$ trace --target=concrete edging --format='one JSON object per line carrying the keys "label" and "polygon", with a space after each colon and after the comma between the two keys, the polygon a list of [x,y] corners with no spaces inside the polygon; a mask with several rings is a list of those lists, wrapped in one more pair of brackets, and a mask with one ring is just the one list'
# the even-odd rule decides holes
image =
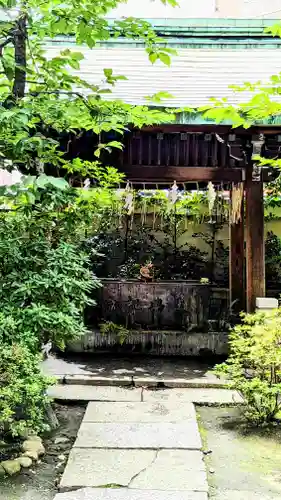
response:
{"label": "concrete edging", "polygon": [[111,377],[103,377],[92,375],[86,375],[80,374],[78,375],[61,375],[55,376],[58,384],[65,385],[99,386],[130,387],[173,388],[219,388],[223,389],[227,388],[227,383],[220,380],[214,380],[212,381],[199,379],[182,379],[180,378],[176,379],[152,377],[125,376]]}

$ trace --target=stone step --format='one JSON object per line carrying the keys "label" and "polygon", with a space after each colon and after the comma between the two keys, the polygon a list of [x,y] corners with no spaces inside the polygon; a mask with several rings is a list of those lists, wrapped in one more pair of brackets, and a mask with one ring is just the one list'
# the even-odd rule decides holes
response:
{"label": "stone step", "polygon": [[57,494],[54,500],[208,500],[208,495],[204,492],[176,491],[168,491],[168,492],[156,490],[142,490],[122,488],[96,488],[86,488],[75,491]]}
{"label": "stone step", "polygon": [[150,403],[165,402],[178,403],[193,402],[197,404],[208,405],[229,405],[242,403],[242,399],[237,392],[225,389],[203,388],[170,389],[156,390],[149,390],[142,388],[131,388],[107,386],[63,385],[57,385],[49,388],[48,392],[49,396],[57,400],[68,401],[102,401],[125,402],[140,402],[142,401]]}
{"label": "stone step", "polygon": [[186,388],[179,389],[173,388],[175,389],[144,390],[142,394],[142,401],[145,403],[159,402],[164,403],[166,402],[176,404],[185,403],[189,401],[199,405],[226,405],[241,404],[243,401],[240,395],[235,391],[226,389],[204,388]]}
{"label": "stone step", "polygon": [[48,395],[55,400],[70,401],[93,401],[136,402],[140,402],[142,390],[141,388],[123,388],[110,386],[106,386],[64,385],[56,385],[48,388]]}
{"label": "stone step", "polygon": [[95,375],[71,374],[67,375],[54,375],[57,379],[58,383],[70,385],[87,385],[108,386],[147,387],[155,388],[159,387],[174,388],[226,388],[227,384],[213,375],[208,375],[208,377],[197,378],[195,377],[190,379],[182,378],[156,377],[125,376],[103,377]]}
{"label": "stone step", "polygon": [[208,489],[206,473],[202,453],[196,450],[130,449],[85,449],[73,448],[70,454],[67,465],[59,486],[60,491],[70,491],[85,487],[99,489],[112,487],[125,489],[141,490],[145,493],[149,490],[161,490],[164,495],[164,491],[181,491],[185,492],[192,491],[207,493]]}

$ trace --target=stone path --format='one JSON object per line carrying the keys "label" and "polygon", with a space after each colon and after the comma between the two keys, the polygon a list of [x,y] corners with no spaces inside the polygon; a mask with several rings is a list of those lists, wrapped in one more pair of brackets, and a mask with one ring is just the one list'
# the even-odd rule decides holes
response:
{"label": "stone path", "polygon": [[126,359],[122,358],[113,358],[98,356],[89,358],[73,356],[64,359],[56,357],[52,355],[42,363],[43,370],[46,374],[57,377],[59,381],[67,384],[90,385],[99,385],[132,386],[139,387],[145,385],[152,387],[162,383],[167,387],[220,387],[224,383],[211,372],[213,366],[199,360],[195,361],[177,359],[177,361],[166,358],[131,357]]}
{"label": "stone path", "polygon": [[50,392],[55,398],[65,400],[90,400],[88,406],[65,470],[59,486],[60,492],[54,500],[208,500],[208,487],[201,442],[193,401],[204,403],[219,402],[228,404],[238,397],[229,391],[214,389],[176,389],[153,391],[139,388],[129,389],[114,387],[66,386],[53,387]]}

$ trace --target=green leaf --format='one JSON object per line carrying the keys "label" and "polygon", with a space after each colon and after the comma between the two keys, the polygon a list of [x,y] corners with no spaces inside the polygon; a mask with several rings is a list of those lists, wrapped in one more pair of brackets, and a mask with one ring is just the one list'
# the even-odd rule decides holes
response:
{"label": "green leaf", "polygon": [[69,60],[69,65],[74,69],[78,70],[80,69],[80,65],[79,62],[74,59],[73,60]]}
{"label": "green leaf", "polygon": [[4,62],[3,61],[3,66],[5,74],[8,80],[11,81],[14,79],[14,68],[10,66],[4,64]]}
{"label": "green leaf", "polygon": [[54,177],[50,176],[52,177],[48,177],[49,181],[49,185],[50,184],[58,189],[63,190],[69,188],[69,185],[67,181],[63,178],[58,178]]}
{"label": "green leaf", "polygon": [[109,68],[105,68],[103,71],[106,78],[111,78],[113,74],[113,70]]}
{"label": "green leaf", "polygon": [[160,61],[164,63],[165,65],[170,66],[171,62],[171,59],[169,55],[163,52],[161,52],[160,51],[159,56]]}
{"label": "green leaf", "polygon": [[35,183],[36,179],[36,176],[32,176],[28,175],[28,176],[23,177],[22,181],[24,186],[31,186]]}
{"label": "green leaf", "polygon": [[119,149],[122,150],[124,146],[123,145],[123,144],[117,141],[112,141],[108,143],[107,142],[107,146],[114,147]]}
{"label": "green leaf", "polygon": [[49,177],[47,175],[43,174],[38,177],[37,176],[36,183],[37,187],[41,188],[45,188],[46,186],[49,182]]}
{"label": "green leaf", "polygon": [[173,99],[174,97],[173,95],[167,92],[159,92],[155,94],[154,94],[151,96],[145,96],[145,99],[151,102],[152,101],[158,103],[162,102],[163,99]]}
{"label": "green leaf", "polygon": [[35,195],[30,191],[28,191],[25,193],[26,199],[27,197],[27,202],[32,205],[35,203],[36,199]]}
{"label": "green leaf", "polygon": [[158,57],[157,53],[153,52],[152,51],[149,55],[149,59],[152,64],[154,64],[158,58]]}
{"label": "green leaf", "polygon": [[166,47],[164,48],[166,49],[162,49],[165,53],[173,55],[177,55],[178,54],[177,50],[172,48]]}
{"label": "green leaf", "polygon": [[179,6],[179,2],[178,4],[177,0],[161,0],[161,2],[165,5],[169,4],[170,5],[173,7],[175,7]]}

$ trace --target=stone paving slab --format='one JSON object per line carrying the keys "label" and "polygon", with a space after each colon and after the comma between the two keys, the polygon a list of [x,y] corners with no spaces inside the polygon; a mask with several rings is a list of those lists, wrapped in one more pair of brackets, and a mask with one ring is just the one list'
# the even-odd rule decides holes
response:
{"label": "stone paving slab", "polygon": [[199,451],[173,450],[143,450],[73,449],[70,454],[69,459],[60,484],[60,491],[74,490],[83,487],[106,487],[113,485],[145,490],[198,491],[207,492],[207,484],[202,455]]}
{"label": "stone paving slab", "polygon": [[241,491],[233,490],[222,490],[210,496],[210,500],[280,500],[280,495],[275,495],[277,494],[272,493],[272,495],[269,495],[262,493],[255,492],[247,490],[239,490]]}
{"label": "stone paving slab", "polygon": [[129,485],[131,478],[150,465],[155,456],[155,450],[120,450],[86,449],[77,449],[73,448],[70,453],[66,468],[62,477],[59,488],[64,491],[70,489],[85,487],[105,487],[110,484],[113,484],[125,487]]}
{"label": "stone paving slab", "polygon": [[91,386],[69,385],[56,385],[48,389],[48,395],[53,398],[58,400],[67,401],[73,400],[74,401],[97,401],[134,402],[141,401],[141,393],[142,389],[138,388],[128,388],[108,386]]}
{"label": "stone paving slab", "polygon": [[143,449],[152,448],[165,448],[170,449],[174,448],[185,449],[201,449],[202,445],[196,420],[183,423],[91,423],[83,422],[80,427],[74,447],[77,448],[138,448]]}
{"label": "stone paving slab", "polygon": [[99,488],[97,489],[88,488],[70,492],[57,494],[54,500],[208,500],[207,493],[199,492],[173,491],[163,492],[165,491],[141,490],[136,490],[124,488],[114,489],[105,489]]}
{"label": "stone paving slab", "polygon": [[84,418],[83,422],[103,422],[108,423],[113,422],[124,423],[131,422],[140,423],[167,422],[171,423],[180,422],[186,422],[192,420],[196,420],[196,414],[194,406],[192,403],[173,404],[156,402],[154,403],[131,403],[121,402],[117,403],[99,402],[89,402]]}
{"label": "stone paving slab", "polygon": [[183,450],[161,450],[156,452],[155,459],[151,465],[136,476],[130,483],[130,487],[138,489],[166,490],[182,490],[201,491],[208,492],[208,487],[205,469],[201,453]]}
{"label": "stone paving slab", "polygon": [[143,390],[143,401],[152,403],[158,401],[162,403],[167,402],[177,404],[187,402],[193,402],[196,404],[214,405],[223,404],[233,404],[242,403],[242,398],[237,392],[225,389],[203,388],[197,389],[187,388],[185,389],[168,389],[151,391],[147,390]]}

